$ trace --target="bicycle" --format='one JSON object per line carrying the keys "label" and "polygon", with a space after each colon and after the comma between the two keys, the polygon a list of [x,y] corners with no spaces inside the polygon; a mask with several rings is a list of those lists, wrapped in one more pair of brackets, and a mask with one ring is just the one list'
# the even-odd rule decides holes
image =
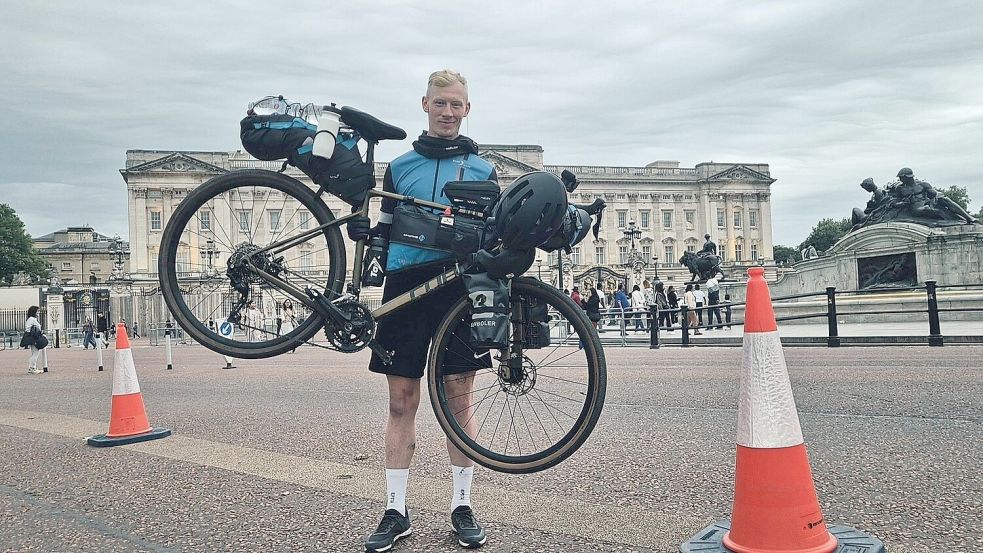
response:
{"label": "bicycle", "polygon": [[[399,309],[409,308],[416,299],[459,280],[462,274],[476,263],[476,256],[448,260],[440,274],[412,290],[372,310],[360,301],[365,240],[356,241],[351,280],[343,290],[347,254],[339,227],[356,216],[368,216],[370,199],[385,198],[484,219],[483,214],[372,188],[352,214],[336,217],[325,203],[323,185],[316,191],[284,172],[286,162],[279,172],[251,169],[235,171],[212,178],[191,191],[173,213],[162,235],[158,265],[162,294],[177,323],[197,342],[225,356],[252,359],[271,357],[292,350],[302,343],[347,353],[369,348],[387,362],[393,357],[374,338],[376,320]],[[454,302],[436,331],[428,356],[427,387],[437,421],[450,440],[471,459],[488,468],[507,473],[530,473],[550,468],[570,456],[585,442],[600,417],[606,390],[606,365],[599,337],[583,310],[556,288],[529,277],[511,278],[509,344],[498,350],[483,350],[466,343],[471,304],[466,293]],[[337,110],[343,128],[358,134],[367,144],[365,162],[372,166],[374,147],[380,140],[405,138],[405,132],[366,113],[345,106]],[[294,300],[299,322],[290,332],[278,337],[260,306],[287,296]],[[464,345],[471,356],[489,366],[464,375],[441,375],[441,370]],[[545,326],[534,324],[530,315],[544,305],[549,316]],[[470,391],[448,397],[448,388],[459,386],[471,379]],[[214,261],[225,263],[225,272],[214,270]],[[324,339],[314,338],[324,328]]]}

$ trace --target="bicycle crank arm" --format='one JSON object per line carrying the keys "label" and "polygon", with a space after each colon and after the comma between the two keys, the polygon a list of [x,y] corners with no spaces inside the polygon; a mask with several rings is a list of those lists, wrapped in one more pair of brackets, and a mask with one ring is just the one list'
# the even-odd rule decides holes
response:
{"label": "bicycle crank arm", "polygon": [[339,327],[347,331],[351,331],[351,317],[340,310],[333,304],[319,291],[307,285],[305,289],[306,296],[313,302],[313,307],[327,324],[333,327]]}
{"label": "bicycle crank arm", "polygon": [[373,339],[367,344],[371,351],[377,355],[385,366],[389,366],[392,365],[394,352],[386,350],[377,340]]}

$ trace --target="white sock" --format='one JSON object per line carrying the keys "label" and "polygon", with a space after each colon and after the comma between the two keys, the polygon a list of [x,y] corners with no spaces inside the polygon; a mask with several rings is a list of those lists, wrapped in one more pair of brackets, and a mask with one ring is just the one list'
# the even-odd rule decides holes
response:
{"label": "white sock", "polygon": [[387,488],[387,495],[386,510],[394,509],[406,516],[406,507],[405,502],[409,469],[389,469],[385,469]]}
{"label": "white sock", "polygon": [[453,489],[453,495],[450,510],[452,511],[461,505],[471,507],[470,494],[473,477],[474,466],[463,467],[452,465]]}

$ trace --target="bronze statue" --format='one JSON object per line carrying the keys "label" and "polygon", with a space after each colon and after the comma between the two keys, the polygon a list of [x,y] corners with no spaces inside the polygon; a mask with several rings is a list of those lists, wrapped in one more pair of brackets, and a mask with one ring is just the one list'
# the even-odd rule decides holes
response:
{"label": "bronze statue", "polygon": [[902,168],[898,174],[898,182],[887,185],[883,190],[879,189],[871,178],[865,179],[860,186],[872,194],[865,209],[854,208],[852,213],[853,231],[872,224],[894,221],[912,222],[930,226],[941,226],[978,223],[978,221],[952,200],[938,193],[929,183],[914,178],[911,168]]}
{"label": "bronze statue", "polygon": [[687,250],[679,260],[680,263],[688,268],[691,274],[691,281],[705,281],[716,276],[719,272],[722,280],[726,278],[725,274],[720,268],[720,260],[719,256],[711,254],[706,254],[702,251],[697,254]]}

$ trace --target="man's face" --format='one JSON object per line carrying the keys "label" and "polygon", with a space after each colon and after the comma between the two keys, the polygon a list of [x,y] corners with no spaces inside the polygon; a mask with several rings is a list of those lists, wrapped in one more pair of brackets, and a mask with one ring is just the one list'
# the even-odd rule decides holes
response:
{"label": "man's face", "polygon": [[460,127],[470,108],[466,87],[459,82],[446,87],[429,87],[426,95],[422,100],[423,109],[428,115],[428,136],[449,139],[457,138],[460,133]]}

